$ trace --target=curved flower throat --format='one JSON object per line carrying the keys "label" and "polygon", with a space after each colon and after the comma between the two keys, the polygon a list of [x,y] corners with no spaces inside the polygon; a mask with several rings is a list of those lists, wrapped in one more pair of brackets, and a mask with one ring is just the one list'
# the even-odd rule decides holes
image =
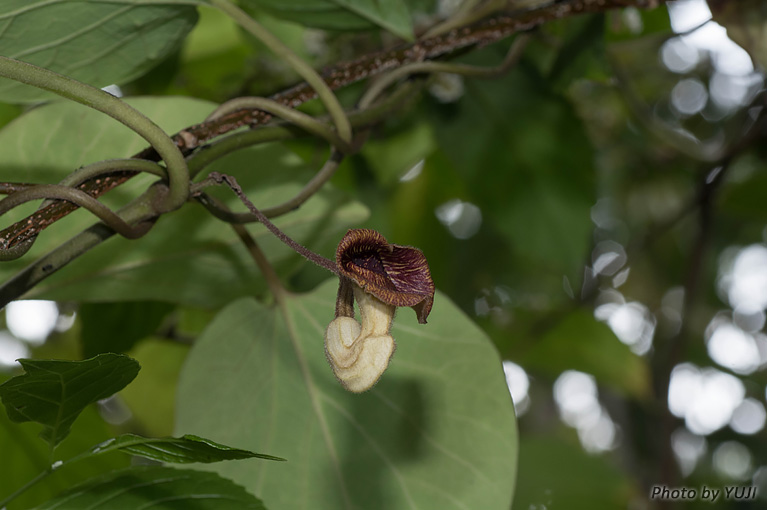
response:
{"label": "curved flower throat", "polygon": [[[336,263],[340,278],[335,317],[325,332],[325,347],[326,355],[336,377],[347,390],[354,392],[362,392],[371,388],[387,368],[396,346],[390,330],[396,307],[406,306],[414,309],[419,323],[425,324],[433,304],[435,288],[425,256],[416,248],[391,244],[378,232],[368,229],[351,229],[342,239],[336,251]],[[355,319],[354,303],[355,299],[359,308],[361,321]]]}

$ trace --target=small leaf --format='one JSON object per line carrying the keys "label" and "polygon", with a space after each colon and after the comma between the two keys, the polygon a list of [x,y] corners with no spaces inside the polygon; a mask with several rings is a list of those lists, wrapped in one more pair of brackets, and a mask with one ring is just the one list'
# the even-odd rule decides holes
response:
{"label": "small leaf", "polygon": [[283,461],[287,459],[234,448],[224,445],[193,435],[185,435],[179,438],[168,437],[164,438],[147,438],[132,434],[125,434],[116,438],[110,439],[93,449],[93,454],[100,454],[117,450],[127,453],[163,462],[184,463],[211,463],[226,460],[233,460],[251,458],[259,458],[269,460]]}
{"label": "small leaf", "polygon": [[83,361],[40,360],[26,359],[18,360],[27,373],[14,377],[0,385],[0,398],[5,406],[10,419],[15,422],[33,421],[45,426],[41,436],[53,446],[61,442],[68,434],[73,423],[86,406],[99,400],[109,397],[123,388],[135,378],[140,368],[138,363],[131,358],[123,355],[108,353]]}
{"label": "small leaf", "polygon": [[155,510],[177,510],[181,508],[199,510],[265,510],[263,504],[254,496],[248,493],[240,486],[211,472],[183,470],[166,467],[134,467],[128,469],[112,472],[83,484],[40,506],[37,510],[81,510],[85,508],[92,510],[134,510],[140,508],[151,508]]}
{"label": "small leaf", "polygon": [[[138,2],[124,1],[100,2],[83,0],[38,2],[34,5],[27,0],[3,0],[0,4],[0,54],[49,69],[97,87],[125,83],[140,76],[178,49],[183,39],[195,24],[197,15],[195,7],[187,5],[149,5],[150,1]],[[31,102],[57,97],[51,93],[7,79],[0,79],[0,98],[6,102]]]}

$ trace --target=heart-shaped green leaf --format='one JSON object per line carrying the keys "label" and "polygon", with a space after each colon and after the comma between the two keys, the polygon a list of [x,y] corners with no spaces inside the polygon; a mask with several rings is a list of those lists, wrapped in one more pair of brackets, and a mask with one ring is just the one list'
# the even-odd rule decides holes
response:
{"label": "heart-shaped green leaf", "polygon": [[24,359],[18,360],[27,373],[11,378],[0,386],[0,399],[6,407],[9,418],[15,422],[33,421],[45,425],[42,437],[54,447],[61,442],[68,434],[73,423],[87,405],[108,397],[121,390],[135,378],[140,368],[138,363],[130,357],[111,353],[107,353],[82,361],[42,360]]}
{"label": "heart-shaped green leaf", "polygon": [[517,435],[512,404],[498,354],[486,335],[443,295],[438,294],[427,325],[418,325],[413,312],[402,309],[391,332],[398,345],[388,369],[374,388],[363,394],[348,393],[335,379],[324,355],[323,331],[334,316],[337,281],[328,281],[310,294],[286,296],[280,308],[268,308],[249,298],[239,299],[220,312],[194,344],[181,376],[178,392],[177,431],[191,432],[249,449],[275,451],[291,460],[287,463],[221,463],[210,468],[244,485],[272,508],[393,508],[506,510],[510,507],[516,473]]}

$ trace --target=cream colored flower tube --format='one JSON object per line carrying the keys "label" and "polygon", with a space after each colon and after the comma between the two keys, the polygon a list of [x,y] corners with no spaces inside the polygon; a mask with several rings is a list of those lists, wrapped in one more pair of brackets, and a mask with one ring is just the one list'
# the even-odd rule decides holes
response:
{"label": "cream colored flower tube", "polygon": [[376,383],[388,366],[389,361],[395,350],[395,343],[389,332],[396,307],[385,303],[354,285],[354,296],[358,304],[361,316],[361,324],[351,317],[338,317],[331,322],[325,333],[325,347],[326,355],[336,377],[347,390],[358,393],[368,390]]}

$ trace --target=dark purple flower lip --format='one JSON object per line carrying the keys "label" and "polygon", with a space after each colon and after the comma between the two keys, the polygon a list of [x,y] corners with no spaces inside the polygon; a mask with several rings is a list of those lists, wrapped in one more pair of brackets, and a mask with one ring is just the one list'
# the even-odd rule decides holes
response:
{"label": "dark purple flower lip", "polygon": [[413,247],[390,244],[379,232],[369,229],[350,229],[339,244],[336,253],[336,265],[341,276],[349,278],[364,290],[386,303],[397,307],[408,306],[415,310],[419,323],[425,323],[433,304],[435,289],[427,261],[421,250]]}

